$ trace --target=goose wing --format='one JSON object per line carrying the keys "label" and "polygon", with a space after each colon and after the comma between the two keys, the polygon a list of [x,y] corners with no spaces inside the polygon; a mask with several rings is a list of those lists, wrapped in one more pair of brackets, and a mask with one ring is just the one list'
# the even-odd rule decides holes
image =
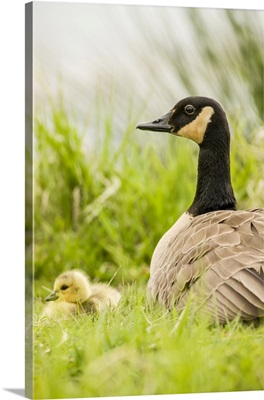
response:
{"label": "goose wing", "polygon": [[151,273],[148,285],[148,294],[151,299],[157,300],[168,308],[175,305],[180,311],[184,308],[191,292],[193,293],[198,308],[209,315],[216,313],[215,317],[221,322],[232,319],[239,314],[243,320],[250,320],[264,315],[264,209],[259,209],[240,211],[215,211],[196,217],[167,242],[159,257],[155,256],[156,262],[151,267]]}

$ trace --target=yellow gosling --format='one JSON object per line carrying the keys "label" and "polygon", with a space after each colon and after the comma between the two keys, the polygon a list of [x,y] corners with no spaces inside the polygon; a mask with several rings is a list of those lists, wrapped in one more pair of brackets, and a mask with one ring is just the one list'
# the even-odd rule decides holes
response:
{"label": "yellow gosling", "polygon": [[45,307],[43,316],[55,319],[64,319],[86,313],[96,313],[108,308],[115,308],[119,302],[121,297],[120,293],[115,289],[105,284],[93,284],[89,281],[89,277],[83,272],[79,270],[74,270],[65,272],[58,276],[55,281],[53,291],[45,300],[50,303]]}

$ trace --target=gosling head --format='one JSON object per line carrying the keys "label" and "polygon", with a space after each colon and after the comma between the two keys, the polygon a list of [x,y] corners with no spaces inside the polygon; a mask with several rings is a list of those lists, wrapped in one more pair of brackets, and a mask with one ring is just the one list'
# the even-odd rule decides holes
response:
{"label": "gosling head", "polygon": [[56,278],[54,285],[53,291],[50,295],[45,298],[45,301],[52,301],[56,300],[59,302],[77,303],[81,303],[88,299],[92,295],[91,288],[89,283],[89,279],[83,271],[73,270],[63,273]]}

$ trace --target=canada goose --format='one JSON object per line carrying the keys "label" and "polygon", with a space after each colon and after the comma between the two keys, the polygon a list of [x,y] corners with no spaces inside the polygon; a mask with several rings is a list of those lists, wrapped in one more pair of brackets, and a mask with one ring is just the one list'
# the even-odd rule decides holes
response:
{"label": "canada goose", "polygon": [[175,306],[179,310],[183,310],[191,293],[199,310],[209,316],[212,321],[227,322],[238,316],[243,320],[255,320],[264,315],[264,209],[236,210],[236,202],[231,183],[230,174],[230,132],[225,113],[222,108],[215,100],[204,97],[188,97],[178,102],[167,114],[152,122],[138,124],[137,129],[166,132],[193,140],[199,145],[198,175],[196,193],[192,204],[161,239],[154,251],[151,262],[149,283],[147,287],[148,297],[151,301],[158,301],[169,309]]}
{"label": "canada goose", "polygon": [[45,307],[44,314],[45,315],[52,318],[62,317],[66,318],[70,316],[74,316],[83,313],[95,313],[109,307],[112,308],[116,307],[121,297],[120,293],[116,290],[105,284],[91,284],[88,277],[84,272],[77,270],[73,270],[63,273],[56,278],[53,291],[50,295],[46,297],[45,301],[52,302]]}

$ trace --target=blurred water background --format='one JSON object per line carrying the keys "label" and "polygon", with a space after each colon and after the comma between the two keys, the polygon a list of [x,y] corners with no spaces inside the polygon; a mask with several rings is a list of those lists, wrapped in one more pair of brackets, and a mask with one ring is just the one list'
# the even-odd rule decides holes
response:
{"label": "blurred water background", "polygon": [[100,122],[102,115],[109,114],[116,138],[122,137],[128,123],[137,124],[138,121],[153,119],[166,112],[181,98],[191,95],[203,95],[215,98],[221,103],[230,116],[238,114],[244,117],[250,131],[251,125],[264,119],[263,105],[264,37],[264,11],[185,8],[154,6],[100,5],[80,3],[36,3],[34,6],[34,90],[35,112],[49,119],[50,102],[63,101],[66,108],[74,114],[80,130],[85,133],[87,146],[93,146],[93,138],[99,134],[101,127]]}

